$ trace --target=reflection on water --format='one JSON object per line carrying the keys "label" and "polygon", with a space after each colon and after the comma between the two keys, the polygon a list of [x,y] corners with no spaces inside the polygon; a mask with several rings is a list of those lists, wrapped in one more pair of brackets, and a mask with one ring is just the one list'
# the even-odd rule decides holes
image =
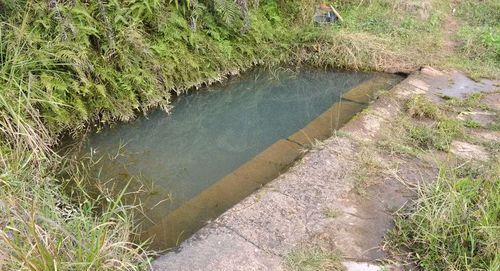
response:
{"label": "reflection on water", "polygon": [[272,75],[268,73],[256,71],[238,79],[231,80],[222,86],[218,86],[180,96],[175,102],[171,114],[157,111],[129,123],[118,125],[91,136],[88,141],[87,148],[92,148],[96,155],[106,155],[100,164],[102,179],[115,178],[114,182],[120,187],[132,177],[140,180],[147,188],[149,195],[143,198],[150,225],[165,216],[245,163],[277,141],[288,137],[305,126],[339,100],[343,93],[364,81],[375,76],[370,74],[322,71],[290,72],[282,72]]}

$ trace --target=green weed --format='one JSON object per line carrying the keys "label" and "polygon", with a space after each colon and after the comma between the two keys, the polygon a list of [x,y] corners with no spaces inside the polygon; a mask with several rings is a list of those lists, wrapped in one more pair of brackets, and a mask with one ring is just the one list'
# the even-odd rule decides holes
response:
{"label": "green weed", "polygon": [[494,0],[487,0],[479,2],[471,0],[463,0],[458,2],[459,4],[457,8],[461,26],[457,34],[457,38],[459,46],[459,52],[455,55],[451,61],[451,65],[468,71],[472,77],[476,78],[485,77],[497,77],[500,73],[500,37],[499,24],[500,18],[499,14],[500,4]]}
{"label": "green weed", "polygon": [[409,99],[406,103],[406,110],[411,117],[422,118],[428,118],[434,120],[438,119],[441,115],[441,113],[437,106],[432,103],[433,102],[428,101],[425,97],[420,95],[416,95]]}
{"label": "green weed", "polygon": [[476,128],[481,127],[481,124],[479,122],[472,120],[467,120],[463,122],[463,125],[468,128]]}
{"label": "green weed", "polygon": [[460,138],[463,134],[463,128],[462,124],[457,120],[449,118],[444,118],[433,124],[418,124],[407,127],[411,144],[425,150],[430,149],[434,149],[446,151],[448,150],[451,143],[454,139]]}
{"label": "green weed", "polygon": [[452,109],[461,108],[468,110],[472,110],[481,106],[481,101],[484,96],[484,94],[480,92],[476,92],[469,95],[464,99],[453,98],[446,101],[447,106],[451,107]]}
{"label": "green weed", "polygon": [[353,188],[356,193],[363,195],[366,193],[366,189],[371,185],[373,185],[376,177],[385,169],[384,165],[378,158],[373,156],[373,150],[366,148],[360,151],[357,156],[357,166],[353,173],[354,182],[354,186]]}
{"label": "green weed", "polygon": [[438,179],[434,182],[422,182],[419,191],[419,198],[408,212],[400,213],[396,221],[396,227],[389,235],[390,244],[400,249],[399,253],[410,250],[409,259],[415,262],[425,270],[497,270],[500,266],[500,258],[498,252],[500,244],[498,239],[500,218],[500,200],[498,176],[499,171],[498,164],[489,165],[489,168],[472,171],[442,167]]}
{"label": "green weed", "polygon": [[323,213],[325,217],[330,218],[336,218],[341,215],[341,212],[338,210],[330,208],[326,208],[322,210],[322,214]]}
{"label": "green weed", "polygon": [[419,95],[411,98],[406,102],[406,110],[409,116],[415,118],[426,118],[434,121],[431,123],[418,123],[414,124],[410,122],[405,122],[404,126],[411,145],[424,149],[429,149],[448,150],[449,146],[453,140],[463,136],[463,123],[453,118],[448,117],[441,112],[436,105],[435,105],[424,97]]}
{"label": "green weed", "polygon": [[[144,248],[146,244],[134,244],[130,241],[137,231],[132,214],[134,207],[121,204],[123,193],[111,196],[103,190],[97,198],[91,198],[80,190],[80,184],[85,174],[77,172],[71,173],[71,180],[56,179],[53,174],[54,168],[48,168],[49,163],[40,163],[29,151],[21,152],[17,149],[9,152],[4,149],[0,154],[0,167],[2,174],[0,178],[0,220],[2,224],[0,231],[0,254],[2,258],[0,265],[1,270],[140,270],[147,267],[149,254]],[[63,185],[70,181],[75,184],[68,194]]]}
{"label": "green weed", "polygon": [[412,142],[411,143],[416,146],[423,149],[429,149],[434,147],[437,140],[435,131],[432,128],[425,125],[417,125],[415,126],[410,128],[409,131],[409,136]]}
{"label": "green weed", "polygon": [[341,263],[341,259],[336,253],[322,249],[318,248],[309,248],[307,249],[302,249],[296,250],[285,256],[285,263],[289,270],[294,271],[338,271],[345,270],[344,266]]}

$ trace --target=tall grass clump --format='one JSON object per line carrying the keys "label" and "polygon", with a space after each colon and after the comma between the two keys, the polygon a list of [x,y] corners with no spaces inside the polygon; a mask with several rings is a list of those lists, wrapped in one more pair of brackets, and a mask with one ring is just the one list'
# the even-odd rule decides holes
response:
{"label": "tall grass clump", "polygon": [[[70,189],[68,183],[83,183],[88,176],[75,171],[68,174],[69,165],[51,149],[57,142],[57,133],[71,125],[78,125],[78,116],[73,110],[82,104],[75,100],[76,90],[80,85],[69,85],[77,83],[70,71],[73,64],[58,59],[53,53],[32,44],[40,41],[28,24],[30,13],[18,18],[22,23],[16,26],[6,21],[0,22],[0,212],[0,270],[140,270],[148,263],[148,255],[141,244],[130,243],[136,232],[130,206],[121,205],[121,196],[111,196],[104,193],[98,198],[90,198],[80,185]],[[7,8],[2,10],[2,16],[9,12]]]}
{"label": "tall grass clump", "polygon": [[[135,244],[130,242],[136,234],[136,227],[133,223],[133,206],[126,206],[121,203],[121,195],[110,195],[103,193],[96,198],[92,198],[79,189],[77,183],[81,183],[86,176],[79,171],[72,170],[69,178],[57,177],[65,174],[56,174],[63,170],[67,172],[69,168],[55,167],[62,164],[57,161],[48,161],[28,149],[13,149],[2,144],[0,155],[0,233],[0,270],[140,270],[148,265],[148,257],[143,244]],[[53,156],[49,159],[57,159]]]}
{"label": "tall grass clump", "polygon": [[436,181],[422,183],[418,190],[419,198],[409,210],[400,214],[396,221],[396,226],[390,235],[390,245],[398,248],[400,253],[404,253],[409,261],[416,263],[425,270],[498,270],[500,266],[500,242],[498,238],[500,234],[500,183],[498,179],[500,171],[498,160],[490,165],[480,167],[480,170],[470,170],[468,164],[452,169],[447,166],[442,167],[439,175]]}

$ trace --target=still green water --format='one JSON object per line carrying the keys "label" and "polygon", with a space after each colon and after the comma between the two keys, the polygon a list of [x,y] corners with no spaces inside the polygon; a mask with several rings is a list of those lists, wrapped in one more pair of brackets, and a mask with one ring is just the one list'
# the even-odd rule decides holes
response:
{"label": "still green water", "polygon": [[96,156],[102,156],[100,175],[101,180],[112,180],[114,186],[121,188],[132,178],[132,188],[143,191],[141,200],[145,205],[146,223],[151,225],[251,159],[277,141],[288,137],[305,126],[341,99],[342,94],[357,85],[378,75],[363,73],[320,71],[303,71],[299,72],[283,71],[273,73],[262,71],[254,71],[236,79],[230,79],[226,83],[181,95],[175,101],[170,114],[160,111],[153,112],[132,122],[117,125],[90,136],[85,147]]}

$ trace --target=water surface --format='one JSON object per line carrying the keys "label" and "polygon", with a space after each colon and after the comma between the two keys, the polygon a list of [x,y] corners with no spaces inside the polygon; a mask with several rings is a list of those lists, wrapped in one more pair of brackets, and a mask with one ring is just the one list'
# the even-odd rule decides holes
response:
{"label": "water surface", "polygon": [[260,153],[278,140],[287,138],[305,126],[341,99],[342,94],[361,83],[377,75],[372,74],[324,71],[306,71],[296,72],[282,71],[274,73],[255,71],[236,79],[231,79],[225,84],[211,87],[179,96],[173,104],[173,109],[170,114],[160,111],[153,112],[130,123],[123,123],[90,136],[86,148],[98,156],[104,154],[100,179],[113,179],[114,186],[123,187],[131,177],[135,180],[132,186],[136,189],[141,188],[145,195],[141,199],[145,205],[144,213],[148,216],[146,223],[152,225]]}

